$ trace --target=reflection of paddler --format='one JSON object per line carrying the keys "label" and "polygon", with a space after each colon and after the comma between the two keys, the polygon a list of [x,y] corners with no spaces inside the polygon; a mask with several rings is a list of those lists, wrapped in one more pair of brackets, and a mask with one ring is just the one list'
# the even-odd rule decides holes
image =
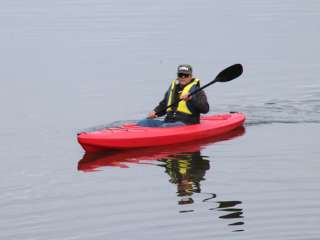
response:
{"label": "reflection of paddler", "polygon": [[[194,192],[201,193],[200,182],[201,181],[206,179],[204,177],[206,172],[210,167],[209,162],[206,158],[205,160],[199,151],[191,153],[184,153],[173,155],[167,158],[164,158],[160,160],[163,164],[159,165],[165,167],[165,171],[170,177],[170,182],[177,185],[177,195],[181,197],[187,196],[191,196]],[[180,204],[186,204],[191,203],[194,201],[190,198],[181,200]]]}

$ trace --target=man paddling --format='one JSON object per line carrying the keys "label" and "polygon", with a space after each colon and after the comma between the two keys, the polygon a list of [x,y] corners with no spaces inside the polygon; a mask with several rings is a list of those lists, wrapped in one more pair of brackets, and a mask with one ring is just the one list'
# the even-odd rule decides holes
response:
{"label": "man paddling", "polygon": [[[209,110],[209,106],[205,92],[202,90],[191,96],[190,97],[190,92],[191,93],[200,87],[200,80],[193,77],[192,72],[192,68],[189,64],[178,65],[177,72],[177,79],[172,81],[171,85],[166,92],[164,97],[155,109],[148,114],[147,119],[141,121],[137,124],[144,126],[152,126],[156,127],[163,126],[170,126],[196,124],[200,122],[200,114],[206,114]],[[164,121],[154,119],[160,117],[166,115]]]}

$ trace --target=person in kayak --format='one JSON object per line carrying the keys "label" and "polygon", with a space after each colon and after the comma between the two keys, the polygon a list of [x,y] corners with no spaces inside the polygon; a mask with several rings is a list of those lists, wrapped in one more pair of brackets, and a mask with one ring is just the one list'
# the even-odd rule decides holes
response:
{"label": "person in kayak", "polygon": [[[189,64],[178,65],[177,72],[177,79],[173,80],[169,88],[165,93],[164,97],[156,107],[148,115],[146,119],[137,123],[142,126],[157,127],[162,126],[160,127],[183,125],[196,124],[200,122],[200,114],[206,114],[209,110],[209,106],[205,92],[202,90],[191,96],[188,95],[196,89],[200,87],[200,80],[193,77],[192,72],[192,68]],[[164,121],[154,119],[160,117],[166,115]],[[176,103],[179,99],[183,99],[180,102],[171,107],[169,107],[171,104]]]}

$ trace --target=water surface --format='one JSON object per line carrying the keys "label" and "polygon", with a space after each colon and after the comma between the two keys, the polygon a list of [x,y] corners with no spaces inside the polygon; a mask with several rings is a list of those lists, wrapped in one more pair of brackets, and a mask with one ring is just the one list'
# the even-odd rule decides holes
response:
{"label": "water surface", "polygon": [[[319,1],[211,1],[207,0],[195,1],[95,0],[12,1],[2,0],[0,4],[0,81],[2,85],[0,92],[1,123],[0,128],[0,190],[0,239],[213,239],[318,239],[320,234],[319,154],[318,137],[320,129],[319,41],[320,5]],[[142,119],[156,105],[175,76],[176,66],[183,63],[193,64],[195,75],[205,83],[209,82],[224,68],[235,63],[242,63],[245,71],[240,78],[228,83],[214,85],[206,90],[211,106],[210,113],[243,112],[247,117],[245,129],[231,137],[169,148],[137,152],[94,156],[85,154],[76,141],[76,133],[81,129],[121,121]]]}

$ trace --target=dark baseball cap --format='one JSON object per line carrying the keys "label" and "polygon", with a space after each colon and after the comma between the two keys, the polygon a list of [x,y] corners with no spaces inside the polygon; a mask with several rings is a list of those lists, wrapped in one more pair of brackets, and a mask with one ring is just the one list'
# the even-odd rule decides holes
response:
{"label": "dark baseball cap", "polygon": [[192,75],[192,69],[191,65],[185,64],[181,65],[179,65],[177,69],[177,73],[182,73]]}

